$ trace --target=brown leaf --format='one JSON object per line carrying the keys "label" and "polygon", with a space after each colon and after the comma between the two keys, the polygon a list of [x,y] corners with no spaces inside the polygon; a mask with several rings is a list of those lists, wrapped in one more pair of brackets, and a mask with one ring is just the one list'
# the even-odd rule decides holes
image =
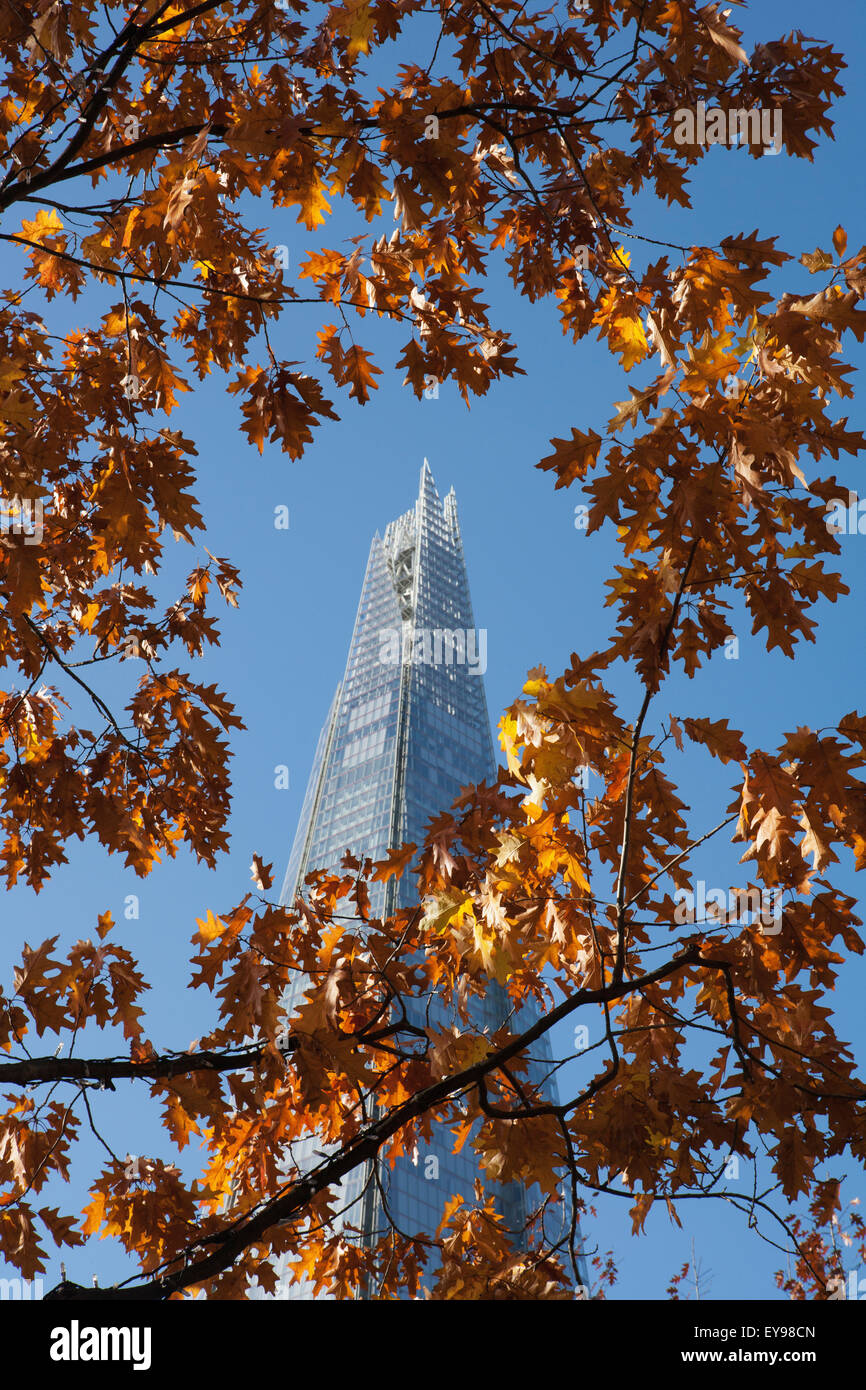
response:
{"label": "brown leaf", "polygon": [[272,870],[272,864],[265,865],[261,857],[254,853],[251,868],[252,881],[260,891],[264,892],[270,889],[273,883]]}

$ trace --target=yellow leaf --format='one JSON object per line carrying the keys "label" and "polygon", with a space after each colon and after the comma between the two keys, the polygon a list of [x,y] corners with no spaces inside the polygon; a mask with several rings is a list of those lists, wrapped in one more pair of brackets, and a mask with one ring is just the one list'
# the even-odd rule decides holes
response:
{"label": "yellow leaf", "polygon": [[451,924],[457,925],[468,916],[472,917],[473,899],[456,888],[451,888],[442,893],[430,896],[425,902],[424,926],[441,933]]}
{"label": "yellow leaf", "polygon": [[566,860],[565,876],[583,892],[587,894],[591,892],[590,884],[579,861],[573,856],[569,854]]}
{"label": "yellow leaf", "polygon": [[82,613],[79,619],[79,623],[83,630],[90,633],[101,609],[99,603],[89,603]]}
{"label": "yellow leaf", "polygon": [[136,206],[131,209],[127,218],[122,243],[122,249],[126,250],[129,248],[135,223],[140,213],[140,208]]}
{"label": "yellow leaf", "polygon": [[204,920],[196,918],[197,925],[199,929],[198,934],[199,938],[203,944],[207,944],[216,939],[224,931],[224,924],[218,919],[214,915],[210,909],[207,910],[207,916]]}
{"label": "yellow leaf", "polygon": [[506,756],[509,771],[512,775],[523,779],[519,754],[519,750],[524,746],[517,736],[517,723],[515,719],[509,716],[503,716],[499,723],[499,739]]}
{"label": "yellow leaf", "polygon": [[[93,1201],[82,1210],[86,1218],[82,1226],[82,1230],[85,1235],[95,1234],[103,1224],[106,1218],[106,1203],[104,1194],[98,1191],[93,1194]],[[109,1232],[102,1230],[100,1238],[104,1238]]]}
{"label": "yellow leaf", "polygon": [[360,52],[365,54],[369,52],[369,40],[372,34],[373,26],[368,0],[351,0],[337,11],[335,17],[336,21],[335,26],[338,31],[348,38],[348,56],[353,57]]}
{"label": "yellow leaf", "polygon": [[318,175],[314,173],[311,181],[303,185],[299,192],[293,195],[291,200],[300,203],[300,210],[297,221],[303,221],[308,230],[313,230],[325,222],[326,214],[330,212],[330,206],[325,195],[325,185],[319,180]]}
{"label": "yellow leaf", "polygon": [[22,220],[22,227],[26,236],[32,240],[42,242],[46,236],[50,236],[62,231],[64,224],[54,208],[49,211],[41,208],[37,213],[36,218],[31,220]]}

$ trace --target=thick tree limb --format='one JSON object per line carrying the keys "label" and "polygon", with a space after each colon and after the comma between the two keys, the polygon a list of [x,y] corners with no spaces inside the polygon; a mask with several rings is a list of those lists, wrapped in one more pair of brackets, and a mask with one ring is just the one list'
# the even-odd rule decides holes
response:
{"label": "thick tree limb", "polygon": [[227,1269],[252,1244],[264,1237],[272,1226],[301,1217],[313,1198],[377,1155],[382,1146],[410,1121],[428,1113],[468,1087],[477,1087],[484,1077],[530,1047],[556,1024],[582,1006],[622,998],[702,961],[699,948],[694,946],[637,980],[616,982],[599,989],[582,989],[555,1007],[524,1032],[480,1062],[430,1085],[365,1128],[355,1139],[285,1191],[261,1205],[252,1215],[240,1218],[221,1233],[209,1237],[207,1244],[217,1244],[216,1250],[172,1272],[138,1284],[91,1289],[59,1285],[45,1296],[57,1300],[163,1300],[182,1290],[214,1278]]}
{"label": "thick tree limb", "polygon": [[[0,1083],[25,1084],[36,1082],[95,1081],[109,1084],[117,1080],[135,1079],[158,1080],[205,1070],[223,1072],[247,1068],[262,1058],[268,1043],[256,1043],[233,1049],[192,1051],[158,1054],[140,1061],[120,1057],[99,1059],[43,1057],[0,1063]],[[284,1044],[284,1050],[294,1052],[298,1042],[290,1036]]]}

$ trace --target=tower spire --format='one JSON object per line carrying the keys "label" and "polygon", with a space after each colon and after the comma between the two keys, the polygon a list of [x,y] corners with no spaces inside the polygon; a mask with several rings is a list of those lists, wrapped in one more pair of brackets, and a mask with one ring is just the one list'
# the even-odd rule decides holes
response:
{"label": "tower spire", "polygon": [[419,484],[419,497],[423,496],[427,491],[431,491],[438,499],[438,492],[436,486],[434,477],[427,458],[425,457],[421,468]]}

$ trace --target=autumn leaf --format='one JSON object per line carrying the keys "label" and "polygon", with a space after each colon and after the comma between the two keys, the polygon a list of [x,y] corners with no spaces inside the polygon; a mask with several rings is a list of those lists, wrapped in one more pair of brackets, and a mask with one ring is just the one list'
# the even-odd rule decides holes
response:
{"label": "autumn leaf", "polygon": [[370,6],[367,0],[348,0],[348,2],[331,12],[336,29],[348,38],[348,54],[351,59],[359,53],[367,54],[370,50],[369,42],[373,32],[373,21],[370,14]]}
{"label": "autumn leaf", "polygon": [[386,859],[375,864],[371,877],[374,882],[386,882],[393,877],[401,877],[414,858],[417,847],[414,843],[407,843],[399,848],[389,850]]}
{"label": "autumn leaf", "polygon": [[196,919],[198,929],[198,938],[202,944],[207,945],[221,935],[224,930],[224,924],[221,920],[216,918],[209,908],[205,919]]}
{"label": "autumn leaf", "polygon": [[630,1211],[632,1218],[632,1233],[636,1234],[644,1231],[646,1219],[653,1204],[653,1195],[648,1193],[640,1193]]}
{"label": "autumn leaf", "polygon": [[273,866],[264,864],[260,856],[254,854],[251,867],[251,873],[253,882],[261,892],[265,892],[271,888],[273,882],[272,871]]}
{"label": "autumn leaf", "polygon": [[180,225],[184,218],[187,209],[192,200],[196,185],[196,178],[191,170],[186,169],[179,180],[172,184],[166,205],[166,210],[164,216],[164,226],[174,232]]}
{"label": "autumn leaf", "polygon": [[99,915],[97,929],[100,939],[104,939],[114,924],[110,911]]}
{"label": "autumn leaf", "polygon": [[742,736],[739,732],[728,727],[728,720],[724,719],[713,722],[705,718],[695,718],[687,717],[682,720],[682,726],[687,735],[694,741],[703,744],[712,754],[723,762],[743,759],[746,755],[746,749]]}
{"label": "autumn leaf", "polygon": [[364,404],[369,400],[370,389],[378,389],[374,377],[381,374],[381,370],[373,364],[365,350],[354,344],[342,355],[341,378],[350,385],[350,394]]}
{"label": "autumn leaf", "polygon": [[592,430],[586,435],[572,426],[572,440],[553,439],[549,441],[554,445],[554,453],[544,458],[537,464],[538,468],[555,472],[557,475],[556,488],[569,486],[575,479],[583,480],[591,468],[595,467],[602,442],[601,437]]}

